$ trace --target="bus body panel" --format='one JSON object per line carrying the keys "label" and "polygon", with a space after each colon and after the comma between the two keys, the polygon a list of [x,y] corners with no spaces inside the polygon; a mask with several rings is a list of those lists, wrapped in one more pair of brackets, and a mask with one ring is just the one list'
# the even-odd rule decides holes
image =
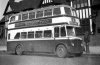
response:
{"label": "bus body panel", "polygon": [[[29,41],[11,41],[10,43],[10,40],[7,44],[7,51],[15,52],[15,49],[18,44],[21,44],[23,47],[24,51],[29,51],[36,52],[40,52],[44,53],[45,52],[50,53],[54,53],[56,50],[57,45],[63,44],[64,45],[65,45],[69,53],[80,53],[84,50],[83,49],[81,46],[81,40],[79,40],[75,39],[74,42],[74,46],[71,45],[72,40],[35,40],[31,41],[33,40]],[[77,47],[76,48],[76,46],[77,46]]]}

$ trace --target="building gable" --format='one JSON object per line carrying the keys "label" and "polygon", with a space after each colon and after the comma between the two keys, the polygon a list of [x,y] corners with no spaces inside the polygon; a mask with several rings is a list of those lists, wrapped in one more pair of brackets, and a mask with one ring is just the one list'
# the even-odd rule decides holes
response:
{"label": "building gable", "polygon": [[13,11],[11,7],[10,6],[9,2],[8,2],[4,12],[3,15],[7,15],[6,14]]}
{"label": "building gable", "polygon": [[66,4],[66,3],[71,1],[69,0],[9,0],[9,1],[6,7],[4,14],[5,15],[9,13],[14,13],[22,11],[30,10],[38,8],[43,7],[44,4],[47,4],[45,6],[49,5],[62,4]]}

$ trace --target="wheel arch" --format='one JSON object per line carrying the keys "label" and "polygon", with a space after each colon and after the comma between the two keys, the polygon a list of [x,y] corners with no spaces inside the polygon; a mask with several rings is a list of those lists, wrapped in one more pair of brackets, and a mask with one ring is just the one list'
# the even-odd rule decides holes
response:
{"label": "wheel arch", "polygon": [[68,45],[64,43],[58,43],[55,47],[54,53],[59,45],[64,45],[67,50],[68,46]]}

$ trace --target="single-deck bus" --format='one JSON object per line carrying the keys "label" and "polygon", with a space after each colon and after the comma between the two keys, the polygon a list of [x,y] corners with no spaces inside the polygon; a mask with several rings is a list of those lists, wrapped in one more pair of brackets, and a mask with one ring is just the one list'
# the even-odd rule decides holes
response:
{"label": "single-deck bus", "polygon": [[18,55],[24,54],[22,53],[25,52],[42,53],[48,53],[55,54],[59,57],[64,57],[72,55],[81,55],[83,52],[83,45],[82,40],[81,38],[76,36],[75,29],[76,27],[80,27],[80,24],[79,19],[76,14],[76,10],[73,8],[67,5],[55,5],[57,6],[52,6],[36,9],[30,11],[22,12],[15,14],[12,15],[9,19],[8,25],[7,40],[7,51],[14,53]]}

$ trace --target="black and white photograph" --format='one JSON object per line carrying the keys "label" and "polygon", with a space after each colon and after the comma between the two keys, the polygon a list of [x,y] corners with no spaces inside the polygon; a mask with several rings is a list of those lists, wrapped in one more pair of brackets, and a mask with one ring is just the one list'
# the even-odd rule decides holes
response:
{"label": "black and white photograph", "polygon": [[100,65],[100,0],[0,0],[0,65]]}

